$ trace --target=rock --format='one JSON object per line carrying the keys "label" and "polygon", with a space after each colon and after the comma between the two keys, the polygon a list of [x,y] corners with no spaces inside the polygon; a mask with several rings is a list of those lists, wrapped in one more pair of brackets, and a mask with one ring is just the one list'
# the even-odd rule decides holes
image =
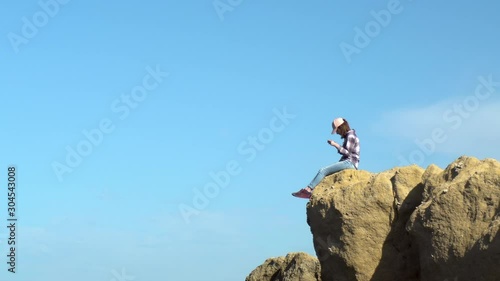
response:
{"label": "rock", "polygon": [[424,186],[424,196],[422,204],[413,213],[409,222],[408,227],[412,240],[418,248],[421,280],[485,280],[500,280],[500,241],[499,237],[500,215],[500,164],[496,160],[488,159],[481,161],[475,158],[467,157],[461,157],[452,163],[443,172],[434,166],[427,170],[423,178]]}
{"label": "rock", "polygon": [[321,281],[320,276],[320,265],[318,259],[306,253],[289,253],[285,257],[269,258],[261,265],[256,268],[244,281]]}
{"label": "rock", "polygon": [[416,166],[409,166],[375,174],[360,170],[345,170],[325,178],[316,188],[307,208],[308,219],[314,239],[314,246],[321,264],[322,280],[417,280],[418,266],[412,262],[415,256],[415,249],[411,247],[409,235],[405,230],[405,226],[412,212],[421,202],[422,190],[421,177],[425,170]]}
{"label": "rock", "polygon": [[415,165],[395,168],[376,174],[361,170],[345,170],[327,177],[316,187],[307,206],[307,221],[311,230],[317,259],[305,254],[290,254],[285,257],[269,259],[248,276],[246,281],[286,280],[371,281],[500,281],[500,163],[493,159],[479,160],[475,158],[462,156],[443,169],[431,164],[426,170]]}

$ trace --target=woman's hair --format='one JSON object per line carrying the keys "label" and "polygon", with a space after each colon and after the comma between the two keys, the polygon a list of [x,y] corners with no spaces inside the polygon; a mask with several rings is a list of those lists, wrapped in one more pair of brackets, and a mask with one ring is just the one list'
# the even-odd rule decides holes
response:
{"label": "woman's hair", "polygon": [[348,120],[343,119],[344,121],[337,129],[338,134],[343,138],[346,136],[347,132],[351,130],[351,129],[347,121]]}

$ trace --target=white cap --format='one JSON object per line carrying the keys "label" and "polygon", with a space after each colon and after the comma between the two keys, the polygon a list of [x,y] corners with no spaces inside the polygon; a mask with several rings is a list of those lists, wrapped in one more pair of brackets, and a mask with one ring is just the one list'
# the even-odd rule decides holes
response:
{"label": "white cap", "polygon": [[332,124],[334,127],[333,132],[332,130],[332,134],[335,134],[339,126],[343,124],[344,123],[344,119],[342,118],[336,118],[332,123]]}

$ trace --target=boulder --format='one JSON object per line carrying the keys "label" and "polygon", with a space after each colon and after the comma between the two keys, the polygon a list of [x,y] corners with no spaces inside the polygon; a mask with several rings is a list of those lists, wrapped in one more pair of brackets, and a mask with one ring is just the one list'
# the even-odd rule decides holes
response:
{"label": "boulder", "polygon": [[265,262],[250,273],[244,281],[320,281],[320,265],[318,259],[308,254],[298,252],[300,253],[289,253],[284,257],[268,258]]}
{"label": "boulder", "polygon": [[345,170],[326,178],[317,186],[307,207],[308,222],[311,228],[316,253],[321,263],[323,280],[385,280],[418,280],[418,266],[415,262],[416,250],[411,244],[409,235],[405,228],[407,222],[412,212],[421,202],[422,191],[421,178],[424,170],[416,165],[406,167],[396,168],[377,174],[355,170]]}
{"label": "boulder", "polygon": [[429,167],[423,177],[424,188],[423,201],[413,213],[408,224],[408,229],[414,243],[418,249],[421,280],[459,280],[496,281],[500,280],[500,241],[499,237],[500,215],[500,165],[498,161],[491,159],[480,160],[469,157],[462,157],[451,163],[444,171],[435,166]]}
{"label": "boulder", "polygon": [[395,168],[379,173],[371,173],[361,170],[345,170],[326,177],[315,189],[307,206],[307,217],[317,258],[303,253],[293,253],[283,257],[269,259],[250,274],[245,281],[304,281],[308,280],[341,281],[499,281],[500,275],[500,163],[493,159],[478,160],[477,158],[462,156],[443,169],[433,165],[424,169],[415,165]]}

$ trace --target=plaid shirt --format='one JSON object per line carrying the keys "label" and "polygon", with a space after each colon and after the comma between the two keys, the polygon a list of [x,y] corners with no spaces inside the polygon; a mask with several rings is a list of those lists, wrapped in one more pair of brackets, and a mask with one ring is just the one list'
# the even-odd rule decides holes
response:
{"label": "plaid shirt", "polygon": [[338,149],[338,153],[342,155],[341,159],[339,161],[349,160],[354,165],[357,170],[360,158],[359,156],[360,154],[360,146],[358,137],[356,135],[355,130],[351,129],[352,130],[348,131],[346,136],[344,139],[343,145]]}

